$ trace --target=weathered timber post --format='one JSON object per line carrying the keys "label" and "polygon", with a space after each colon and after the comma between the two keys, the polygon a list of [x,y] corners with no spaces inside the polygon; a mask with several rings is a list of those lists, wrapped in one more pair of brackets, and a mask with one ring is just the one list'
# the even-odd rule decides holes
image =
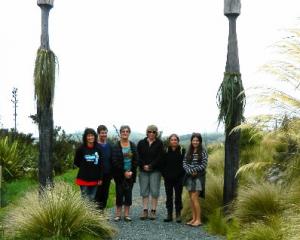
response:
{"label": "weathered timber post", "polygon": [[224,0],[224,15],[229,19],[229,27],[228,48],[226,66],[223,81],[218,92],[218,106],[220,110],[219,121],[224,121],[225,129],[225,159],[223,203],[226,211],[228,206],[236,196],[238,182],[236,177],[236,173],[239,167],[239,152],[240,130],[231,132],[233,128],[241,124],[245,105],[245,94],[241,78],[239,61],[238,50],[238,44],[236,30],[236,18],[240,15],[241,5],[240,0]]}
{"label": "weathered timber post", "polygon": [[52,162],[53,156],[52,152],[53,136],[53,105],[55,80],[56,60],[54,53],[50,50],[48,28],[49,13],[53,5],[53,0],[38,0],[37,3],[41,10],[41,44],[38,50],[35,65],[34,76],[35,92],[35,96],[37,103],[37,115],[39,130],[39,179],[40,187],[44,187],[49,184],[52,184],[53,179],[52,172]]}

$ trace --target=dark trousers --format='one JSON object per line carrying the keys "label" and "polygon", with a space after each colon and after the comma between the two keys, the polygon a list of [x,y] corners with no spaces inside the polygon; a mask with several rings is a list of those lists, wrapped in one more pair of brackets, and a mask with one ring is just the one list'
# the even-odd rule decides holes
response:
{"label": "dark trousers", "polygon": [[165,185],[166,197],[166,207],[168,211],[169,212],[173,212],[173,194],[175,191],[175,208],[177,213],[179,213],[181,211],[182,207],[182,192],[183,188],[182,177],[174,179],[169,179],[165,178],[164,181]]}
{"label": "dark trousers", "polygon": [[120,207],[121,206],[125,205],[126,206],[131,206],[132,204],[132,193],[133,183],[134,182],[125,180],[122,182],[116,182],[116,206]]}
{"label": "dark trousers", "polygon": [[103,177],[103,181],[101,186],[98,186],[98,188],[96,194],[95,199],[97,203],[99,208],[102,209],[106,208],[107,202],[109,195],[109,191],[111,179],[111,176],[109,175],[104,175]]}
{"label": "dark trousers", "polygon": [[88,198],[90,201],[94,201],[96,192],[97,190],[97,186],[80,186],[81,193],[82,197]]}

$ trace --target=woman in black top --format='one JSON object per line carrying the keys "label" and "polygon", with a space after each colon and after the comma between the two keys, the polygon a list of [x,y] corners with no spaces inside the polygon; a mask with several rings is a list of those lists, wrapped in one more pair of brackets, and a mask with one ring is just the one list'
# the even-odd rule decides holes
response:
{"label": "woman in black top", "polygon": [[83,137],[83,143],[76,151],[74,161],[74,165],[78,167],[79,169],[76,180],[76,184],[80,186],[82,196],[86,197],[91,200],[95,199],[96,192],[97,190],[97,186],[102,184],[103,172],[103,154],[101,150],[96,146],[96,142],[97,136],[95,131],[91,128],[87,128],[84,132]]}
{"label": "woman in black top", "polygon": [[175,191],[175,200],[176,218],[176,222],[181,223],[182,196],[183,182],[182,182],[184,174],[183,163],[183,159],[185,155],[185,149],[179,145],[179,138],[177,134],[171,134],[168,139],[168,146],[163,156],[162,163],[162,174],[164,178],[165,188],[166,194],[166,198],[167,218],[163,221],[168,222],[172,221],[173,209],[173,194]]}
{"label": "woman in black top", "polygon": [[140,140],[137,147],[139,158],[140,175],[139,176],[140,190],[140,194],[143,199],[143,211],[140,219],[144,220],[148,218],[148,205],[149,197],[151,194],[151,210],[150,214],[149,219],[153,220],[156,219],[156,211],[160,189],[161,173],[160,165],[163,152],[163,145],[162,141],[158,137],[158,128],[154,125],[148,126],[146,131],[147,137],[142,140]]}
{"label": "woman in black top", "polygon": [[131,221],[129,214],[130,207],[132,204],[132,189],[136,179],[137,161],[137,153],[135,144],[129,140],[129,136],[131,131],[129,126],[125,125],[126,126],[121,126],[120,131],[121,138],[113,147],[112,154],[113,176],[115,181],[116,187],[116,215],[114,219],[116,221],[122,220],[121,219],[122,206],[124,205],[124,221]]}

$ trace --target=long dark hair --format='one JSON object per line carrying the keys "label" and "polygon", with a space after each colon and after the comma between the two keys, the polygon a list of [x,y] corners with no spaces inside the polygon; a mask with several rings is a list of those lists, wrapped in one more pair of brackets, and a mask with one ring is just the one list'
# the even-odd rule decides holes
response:
{"label": "long dark hair", "polygon": [[89,134],[93,134],[95,137],[94,144],[96,143],[97,139],[97,135],[94,129],[90,128],[86,128],[83,134],[82,141],[84,146],[87,146],[87,135]]}
{"label": "long dark hair", "polygon": [[196,150],[196,152],[199,156],[200,158],[203,149],[202,144],[202,137],[200,133],[192,133],[191,140],[190,138],[190,143],[187,153],[187,159],[190,163],[191,162],[193,157],[194,151],[195,150],[192,144],[192,140],[195,138],[197,138],[198,139],[200,143]]}

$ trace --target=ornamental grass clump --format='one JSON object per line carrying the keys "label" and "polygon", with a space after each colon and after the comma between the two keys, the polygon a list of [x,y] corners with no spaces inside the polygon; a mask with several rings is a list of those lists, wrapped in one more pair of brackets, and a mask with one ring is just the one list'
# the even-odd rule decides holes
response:
{"label": "ornamental grass clump", "polygon": [[284,238],[284,233],[281,227],[282,224],[279,217],[275,217],[271,219],[269,219],[268,223],[261,221],[250,224],[249,226],[242,228],[242,229],[240,236],[236,239],[245,240],[283,240]]}
{"label": "ornamental grass clump", "polygon": [[284,195],[283,189],[278,185],[265,182],[263,183],[258,183],[248,186],[241,188],[238,195],[235,206],[235,210],[233,214],[241,223],[248,223],[255,222],[260,220],[264,221],[269,217],[276,216],[280,216],[287,207],[283,199]]}
{"label": "ornamental grass clump", "polygon": [[38,191],[34,191],[27,193],[23,199],[11,210],[5,220],[5,231],[7,239],[73,239],[111,239],[115,231],[107,222],[97,209],[95,204],[85,199],[83,199],[78,191],[74,191],[70,185],[62,182],[57,182],[53,188],[46,188],[39,195]]}

